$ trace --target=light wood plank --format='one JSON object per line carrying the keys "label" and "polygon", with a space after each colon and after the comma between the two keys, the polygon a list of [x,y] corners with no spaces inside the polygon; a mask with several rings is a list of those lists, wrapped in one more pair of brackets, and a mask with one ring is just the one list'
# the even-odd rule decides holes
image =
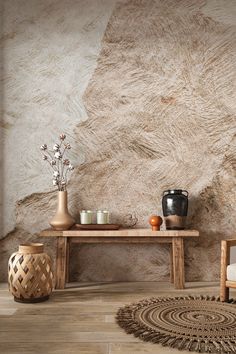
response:
{"label": "light wood plank", "polygon": [[83,343],[70,343],[66,342],[54,343],[53,344],[40,341],[33,344],[31,343],[0,343],[0,353],[5,354],[109,354],[109,348],[107,343],[89,343],[91,342]]}
{"label": "light wood plank", "polygon": [[[51,344],[63,342],[74,343],[93,343],[116,342],[134,342],[138,343],[139,339],[132,336],[127,336],[126,332],[118,331],[110,332],[104,331],[100,331],[95,332],[91,331],[85,332],[70,331],[64,332],[59,332],[53,329],[49,331],[47,329],[44,333],[43,338],[44,342],[53,343]],[[40,332],[33,328],[31,328],[29,336],[29,330],[21,331],[11,331],[12,338],[11,339],[11,343],[30,343],[39,342],[42,340],[42,336]],[[5,331],[0,331],[0,343],[9,343],[9,332]]]}
{"label": "light wood plank", "polygon": [[109,354],[174,354],[178,352],[180,353],[178,354],[188,354],[191,352],[183,350],[179,351],[170,347],[165,347],[151,343],[144,343],[140,341],[140,343],[115,343],[110,344],[109,349]]}
{"label": "light wood plank", "polygon": [[235,239],[230,239],[224,240],[229,248],[230,247],[236,246],[236,239],[234,238]]}
{"label": "light wood plank", "polygon": [[184,247],[183,240],[184,239],[180,238],[175,237],[177,238],[173,238],[173,244],[172,242],[173,252],[173,260],[174,280],[174,284],[176,289],[183,289],[184,287],[185,280],[184,269]]}
{"label": "light wood plank", "polygon": [[95,243],[109,244],[107,243],[118,244],[127,244],[125,243],[132,244],[143,244],[152,243],[150,244],[157,243],[170,243],[172,242],[172,238],[168,237],[140,237],[142,236],[136,237],[137,236],[127,237],[124,236],[120,237],[110,237],[106,236],[106,237],[101,236],[97,237],[93,236],[88,237],[84,237],[80,236],[80,237],[70,237],[71,243],[84,243],[88,244]]}
{"label": "light wood plank", "polygon": [[[9,311],[8,315],[5,314],[1,315],[1,323],[8,325],[12,324],[13,320],[12,319],[14,314],[14,322],[15,326],[21,328],[21,322],[28,323],[33,325],[37,325],[41,323],[45,322],[45,314],[47,317],[47,324],[55,324],[55,316],[51,314],[43,313],[39,313],[31,315],[28,312],[24,313],[18,312],[17,314],[15,310]],[[86,317],[82,311],[75,314],[64,314],[64,315],[60,313],[56,315],[58,322],[64,321],[65,324],[70,323],[78,322],[79,323],[85,323],[93,324],[112,321],[107,319],[107,316],[112,316],[104,313],[86,313]],[[5,329],[2,327],[0,327],[0,330]],[[53,306],[57,306],[56,304]]]}
{"label": "light wood plank", "polygon": [[222,240],[221,243],[221,273],[220,292],[220,300],[223,301],[228,301],[229,299],[229,290],[226,286],[226,282],[227,278],[226,276],[227,266],[229,264],[230,258],[230,248],[229,248],[227,243],[226,240]]}
{"label": "light wood plank", "polygon": [[[236,288],[236,281],[226,281],[225,284],[226,287],[231,288]],[[226,299],[225,301],[227,301]]]}
{"label": "light wood plank", "polygon": [[67,238],[65,237],[58,237],[57,244],[57,250],[56,269],[56,288],[59,289],[64,289],[65,287],[66,274],[67,264]]}
{"label": "light wood plank", "polygon": [[174,283],[174,278],[173,263],[173,247],[171,242],[170,249],[170,254],[169,252],[170,256],[170,282],[173,283]]}
{"label": "light wood plank", "polygon": [[64,231],[58,231],[51,229],[44,230],[40,232],[39,236],[50,237],[56,237],[60,236],[67,237],[101,237],[99,236],[106,237],[131,237],[135,236],[136,237],[199,237],[199,231],[195,230],[169,230],[153,231],[150,229],[139,229],[129,228],[131,229],[107,230],[84,230],[72,229]]}
{"label": "light wood plank", "polygon": [[14,308],[4,307],[5,308],[0,308],[0,316],[4,316],[8,317],[13,315],[17,310],[18,309]]}
{"label": "light wood plank", "polygon": [[98,322],[81,322],[75,318],[74,320],[67,320],[66,323],[64,317],[61,322],[55,322],[55,317],[50,319],[45,322],[45,318],[41,321],[35,316],[29,316],[24,315],[22,320],[24,323],[24,327],[21,326],[18,321],[12,321],[12,319],[7,321],[6,319],[1,320],[0,332],[21,332],[26,334],[25,327],[29,328],[32,327],[30,333],[34,333],[35,326],[37,327],[37,331],[41,331],[56,332],[60,335],[65,333],[78,332],[82,333],[87,332],[99,333],[102,332],[111,333],[115,333],[120,331],[118,327],[115,322],[111,323],[107,323],[104,321]]}
{"label": "light wood plank", "polygon": [[70,279],[69,280],[70,270],[70,249],[71,243],[70,238],[67,238],[66,256],[66,282],[68,283]]}

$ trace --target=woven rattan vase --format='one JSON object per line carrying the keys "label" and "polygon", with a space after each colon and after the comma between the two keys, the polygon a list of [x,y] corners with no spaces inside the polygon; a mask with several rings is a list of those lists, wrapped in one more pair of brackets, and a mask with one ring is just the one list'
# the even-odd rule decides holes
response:
{"label": "woven rattan vase", "polygon": [[8,265],[8,277],[9,289],[14,297],[15,301],[28,303],[46,301],[53,290],[53,278],[51,258],[47,254],[43,252],[43,244],[37,243],[30,244],[19,245],[19,251],[11,255]]}

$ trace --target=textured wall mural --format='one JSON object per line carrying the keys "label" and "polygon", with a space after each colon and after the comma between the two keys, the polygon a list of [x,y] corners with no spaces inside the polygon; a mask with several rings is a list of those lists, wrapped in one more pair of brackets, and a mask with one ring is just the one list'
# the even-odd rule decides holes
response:
{"label": "textured wall mural", "polygon": [[[61,87],[68,87],[59,94],[64,103],[59,109],[51,97],[51,89],[56,86],[43,86],[47,99],[37,101],[37,110],[43,109],[44,114],[38,134],[31,131],[27,124],[27,110],[33,113],[33,97],[29,96],[29,81],[33,76],[33,67],[28,79],[16,76],[17,85],[28,90],[15,92],[13,97],[20,97],[13,108],[18,119],[11,125],[18,124],[18,133],[36,135],[36,142],[45,137],[52,137],[59,119],[51,120],[64,107],[60,129],[67,129],[74,140],[75,152],[74,158],[78,165],[69,185],[70,208],[76,218],[80,208],[93,209],[107,208],[111,211],[114,222],[119,222],[127,226],[148,227],[147,220],[151,213],[160,212],[162,191],[172,186],[187,189],[190,193],[189,227],[199,229],[201,234],[199,240],[188,242],[186,249],[186,280],[215,280],[219,277],[220,239],[233,236],[236,224],[235,190],[236,144],[236,89],[235,84],[236,48],[235,1],[150,1],[129,0],[116,3],[111,16],[112,6],[101,2],[102,10],[96,26],[93,22],[92,29],[100,28],[100,38],[103,26],[105,31],[101,45],[91,69],[90,80],[84,83],[83,102],[78,100],[82,92],[79,81],[73,80],[73,69],[66,49],[57,57],[57,41],[61,23],[69,34],[73,64],[84,49],[80,45],[81,29],[73,16],[71,28],[67,22],[74,11],[69,12],[61,22],[62,1],[53,3],[51,11],[54,21],[50,27],[56,26],[52,49],[53,65],[59,64],[62,56],[65,63],[63,72],[55,73],[61,80]],[[169,277],[169,258],[167,246],[120,245],[84,245],[72,250],[71,278],[84,281],[95,280],[163,280]],[[56,193],[49,190],[47,176],[38,175],[38,153],[32,149],[26,153],[29,161],[34,161],[30,168],[25,162],[20,173],[28,175],[27,180],[20,178],[19,186],[33,180],[28,170],[36,174],[34,188],[28,187],[20,198],[11,185],[12,201],[16,201],[15,215],[16,219],[1,242],[1,259],[2,279],[6,278],[5,265],[9,254],[24,239],[38,239],[37,234],[47,223],[46,214],[49,220],[55,209]],[[10,111],[11,93],[6,91],[5,109]],[[43,72],[49,68],[49,62],[38,61],[37,65]],[[91,36],[87,35],[83,43],[93,43],[96,31],[92,31]],[[45,22],[37,34],[43,42]],[[34,84],[35,90],[41,89],[42,82]],[[48,251],[52,253],[53,245],[47,241]],[[70,7],[86,5],[80,1]],[[83,104],[86,110],[81,113],[78,108]],[[34,122],[41,121],[36,111]],[[79,32],[77,42],[73,42],[75,34]],[[51,48],[47,39],[46,52]],[[35,61],[40,55],[36,50]],[[17,151],[9,147],[13,155]],[[45,133],[46,127],[50,130],[50,134]],[[55,91],[54,100],[59,99]],[[109,20],[106,30],[104,23]],[[46,115],[49,107],[51,115]]]}
{"label": "textured wall mural", "polygon": [[[1,143],[4,139],[4,173],[4,196],[1,200],[3,207],[1,211],[4,220],[1,224],[0,233],[0,238],[5,239],[0,243],[1,263],[0,279],[6,279],[7,259],[10,253],[17,248],[20,242],[38,239],[36,234],[41,226],[45,228],[55,209],[55,195],[52,191],[50,173],[41,162],[40,152],[39,148],[42,142],[53,142],[58,134],[65,130],[73,147],[73,163],[77,165],[84,161],[84,153],[76,150],[76,137],[73,130],[80,121],[87,119],[87,115],[82,98],[83,93],[96,66],[96,62],[101,46],[101,41],[115,2],[111,0],[25,0],[21,1],[9,0],[1,4],[2,32],[0,42],[3,64],[1,93],[3,115],[1,115]],[[40,206],[46,211],[37,210],[37,203],[40,199],[44,203]],[[23,204],[26,208],[24,213],[20,210]]]}

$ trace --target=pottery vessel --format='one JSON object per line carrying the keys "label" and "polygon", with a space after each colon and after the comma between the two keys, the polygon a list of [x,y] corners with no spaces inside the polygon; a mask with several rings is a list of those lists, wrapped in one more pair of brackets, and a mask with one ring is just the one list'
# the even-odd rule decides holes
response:
{"label": "pottery vessel", "polygon": [[61,231],[70,229],[75,223],[75,221],[68,211],[67,192],[68,191],[58,191],[58,201],[56,214],[50,222],[50,225],[56,230]]}
{"label": "pottery vessel", "polygon": [[166,229],[180,230],[185,228],[186,219],[188,210],[188,193],[186,190],[176,189],[172,189],[174,190],[170,190],[164,191],[162,201],[162,207],[166,225]]}

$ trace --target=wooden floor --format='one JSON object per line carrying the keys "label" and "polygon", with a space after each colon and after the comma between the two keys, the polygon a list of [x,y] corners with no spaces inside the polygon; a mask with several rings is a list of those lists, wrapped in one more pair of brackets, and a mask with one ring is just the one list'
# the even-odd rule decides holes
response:
{"label": "wooden floor", "polygon": [[[146,297],[161,296],[173,296],[183,294],[200,294],[219,295],[219,283],[187,283],[185,290],[175,290],[169,283],[147,282],[129,283],[97,283],[85,284],[63,290],[55,291],[49,301],[39,304],[21,304],[14,302],[12,296],[8,293],[7,284],[0,284],[0,354],[7,354],[99,354],[119,354],[150,353],[171,354],[180,353],[178,350],[166,348],[157,344],[145,343],[131,335],[127,335],[117,325],[114,318],[117,309],[125,304],[138,301]],[[231,297],[236,297],[236,290],[231,292]],[[183,351],[181,353],[190,353]]]}

